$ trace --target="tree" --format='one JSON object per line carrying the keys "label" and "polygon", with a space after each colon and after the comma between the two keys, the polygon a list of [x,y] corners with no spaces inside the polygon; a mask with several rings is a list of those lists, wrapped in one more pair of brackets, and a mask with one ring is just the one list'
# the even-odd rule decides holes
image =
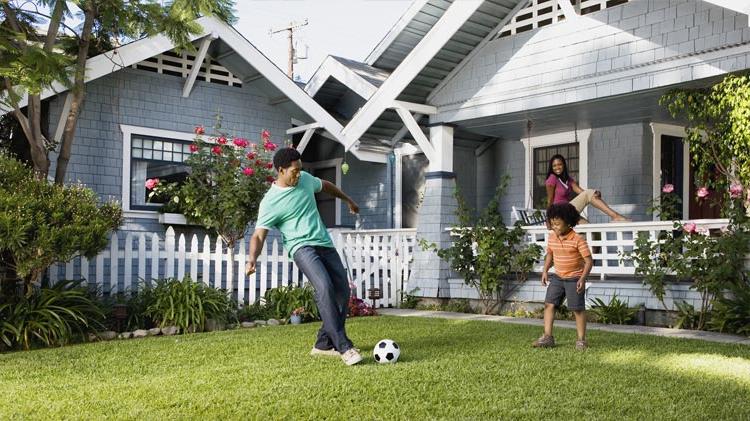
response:
{"label": "tree", "polygon": [[[747,192],[750,187],[750,77],[746,74],[727,75],[719,84],[706,88],[671,90],[660,99],[660,104],[666,106],[673,117],[683,117],[687,119],[686,131],[694,166],[697,170],[697,179],[716,191]],[[712,177],[716,170],[722,177]]]}
{"label": "tree", "polygon": [[[80,0],[72,1],[46,0],[18,2],[7,0],[0,0],[0,76],[2,80],[2,106],[10,110],[19,123],[29,143],[33,165],[38,177],[46,178],[50,168],[49,151],[58,150],[55,180],[57,184],[63,184],[70,156],[78,118],[84,106],[85,92],[86,60],[92,55],[115,48],[122,42],[162,33],[168,36],[179,50],[194,50],[189,37],[203,30],[194,20],[200,16],[212,15],[229,22],[234,20],[232,0],[175,0],[163,5],[154,0]],[[65,122],[60,145],[43,135],[41,94],[44,89],[51,87],[54,82],[59,82],[70,88],[72,97],[69,112],[61,117]],[[73,18],[74,11],[82,23],[74,29],[68,26],[65,19]],[[25,109],[18,105],[25,94],[29,97]],[[46,34],[40,34],[38,28],[46,24]],[[50,9],[50,16],[39,10]]]}

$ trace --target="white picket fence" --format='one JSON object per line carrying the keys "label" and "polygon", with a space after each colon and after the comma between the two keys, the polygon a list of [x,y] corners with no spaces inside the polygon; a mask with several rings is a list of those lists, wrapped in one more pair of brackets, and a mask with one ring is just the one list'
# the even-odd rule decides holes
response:
{"label": "white picket fence", "polygon": [[[230,253],[219,239],[212,240],[207,236],[192,235],[189,241],[183,233],[176,237],[173,227],[169,227],[163,238],[158,233],[125,233],[123,242],[121,234],[113,233],[109,247],[90,260],[84,257],[77,257],[66,263],[52,266],[49,271],[50,282],[54,283],[61,279],[84,279],[100,288],[106,294],[133,291],[154,279],[174,277],[182,279],[187,275],[209,286],[232,291],[239,302],[254,302],[263,297],[268,289],[284,286],[301,286],[309,282],[282,248],[278,239],[268,241],[258,259],[256,273],[248,277],[244,273],[247,256],[248,244],[243,240],[234,251],[234,264],[230,266]],[[415,242],[415,230],[353,231],[332,230],[333,237],[358,297],[368,299],[367,290],[374,287],[382,291],[382,298],[376,302],[376,306],[397,306],[409,275],[409,266]]]}

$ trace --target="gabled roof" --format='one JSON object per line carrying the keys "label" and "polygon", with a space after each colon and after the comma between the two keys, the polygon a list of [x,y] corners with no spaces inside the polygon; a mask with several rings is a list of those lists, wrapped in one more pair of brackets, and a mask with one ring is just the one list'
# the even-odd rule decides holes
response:
{"label": "gabled roof", "polygon": [[[311,120],[329,133],[334,140],[344,144],[344,139],[341,135],[342,125],[308,95],[303,88],[292,80],[234,28],[222,21],[213,17],[204,17],[197,20],[203,29],[201,33],[191,36],[193,42],[210,38],[210,56],[219,62],[246,83],[258,83],[260,89],[266,93],[274,104],[284,107],[294,116],[302,120]],[[173,49],[175,45],[164,35],[160,34],[155,36],[134,41],[119,48],[91,58],[87,60],[86,83],[93,81],[122,69]],[[62,93],[68,90],[63,84],[55,83],[52,88],[44,90],[41,95],[43,99]],[[374,158],[365,152],[351,151],[360,159],[371,160]],[[19,105],[24,107],[28,99],[24,98]],[[11,111],[3,107],[2,112]],[[382,161],[382,157],[377,157],[377,161]]]}

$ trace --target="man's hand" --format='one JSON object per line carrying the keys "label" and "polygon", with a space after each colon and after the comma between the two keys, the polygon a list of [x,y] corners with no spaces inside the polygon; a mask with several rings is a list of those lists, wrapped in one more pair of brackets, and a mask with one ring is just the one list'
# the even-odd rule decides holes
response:
{"label": "man's hand", "polygon": [[350,210],[350,213],[354,214],[358,214],[359,212],[359,208],[357,204],[357,203],[352,200],[351,199],[348,203],[348,206]]}
{"label": "man's hand", "polygon": [[246,263],[246,275],[252,275],[256,270],[256,262],[255,260],[251,260]]}
{"label": "man's hand", "polygon": [[584,278],[581,278],[577,281],[576,286],[576,292],[580,294],[580,293],[584,291],[585,287],[585,283],[586,283]]}
{"label": "man's hand", "polygon": [[542,285],[546,287],[548,284],[549,283],[548,278],[548,274],[547,272],[543,272],[541,277],[541,281]]}

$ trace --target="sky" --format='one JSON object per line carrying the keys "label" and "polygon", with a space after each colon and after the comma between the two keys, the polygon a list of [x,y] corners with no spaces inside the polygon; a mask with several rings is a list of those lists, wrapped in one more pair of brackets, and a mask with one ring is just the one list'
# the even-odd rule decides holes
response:
{"label": "sky", "polygon": [[307,45],[308,58],[295,64],[295,75],[299,75],[304,82],[309,79],[327,55],[335,55],[359,61],[363,61],[397,21],[409,6],[413,0],[237,0],[235,8],[238,19],[234,26],[241,33],[283,71],[287,71],[288,47],[287,31],[269,36],[269,30],[286,27],[291,21],[302,22],[307,18],[308,24],[294,33],[300,55],[304,54]]}

